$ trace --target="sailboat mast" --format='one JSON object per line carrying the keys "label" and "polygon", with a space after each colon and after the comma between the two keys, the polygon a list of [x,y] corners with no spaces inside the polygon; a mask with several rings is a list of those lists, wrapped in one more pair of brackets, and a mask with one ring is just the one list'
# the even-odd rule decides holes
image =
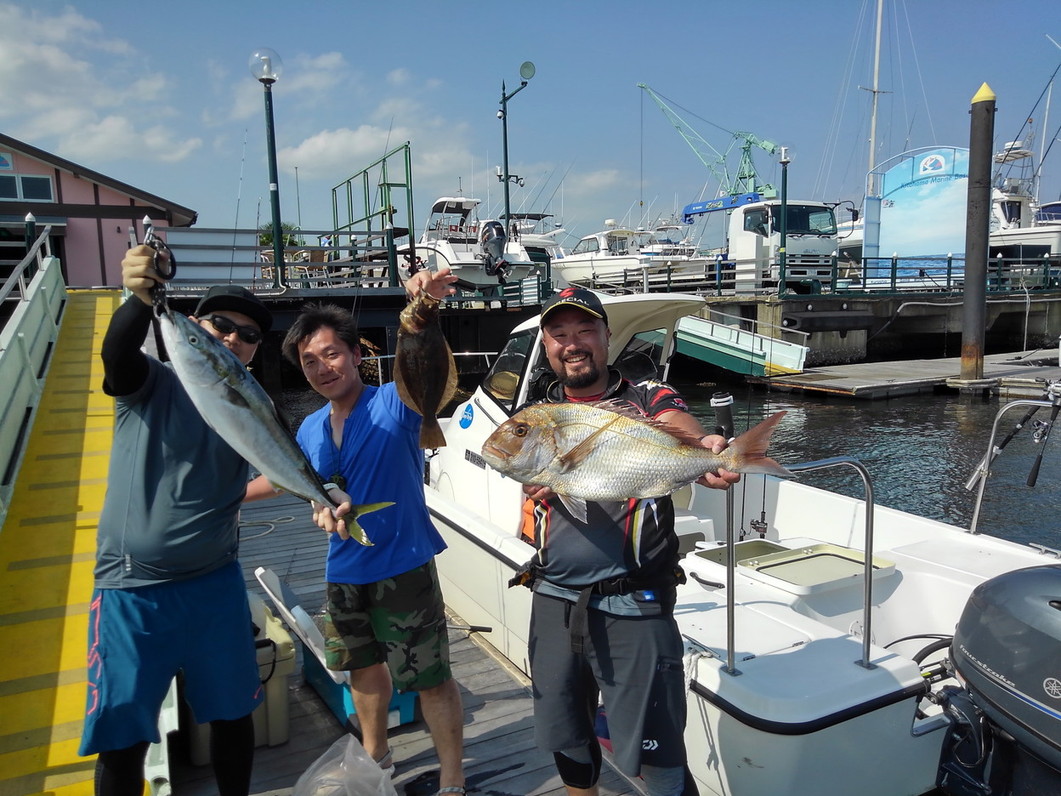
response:
{"label": "sailboat mast", "polygon": [[868,167],[869,182],[868,187],[871,193],[875,193],[873,173],[875,167],[876,135],[879,89],[879,78],[883,0],[878,0],[877,5],[875,49],[873,79],[871,91],[872,97],[872,105],[869,144]]}

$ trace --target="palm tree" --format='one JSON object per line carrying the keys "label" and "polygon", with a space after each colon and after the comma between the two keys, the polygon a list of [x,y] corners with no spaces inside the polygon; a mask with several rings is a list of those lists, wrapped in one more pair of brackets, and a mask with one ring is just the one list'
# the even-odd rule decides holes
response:
{"label": "palm tree", "polygon": [[[286,248],[292,246],[301,246],[305,245],[300,236],[296,234],[299,230],[299,227],[289,222],[281,222],[282,238],[283,247]],[[259,228],[259,245],[265,248],[271,247],[273,243],[273,229],[271,223],[264,223]]]}

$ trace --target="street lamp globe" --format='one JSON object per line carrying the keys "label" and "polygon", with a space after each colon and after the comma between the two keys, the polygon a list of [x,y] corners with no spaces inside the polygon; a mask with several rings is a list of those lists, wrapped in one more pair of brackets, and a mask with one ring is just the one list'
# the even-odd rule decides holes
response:
{"label": "street lamp globe", "polygon": [[271,208],[274,287],[279,288],[284,287],[284,246],[280,210],[278,176],[272,96],[272,86],[278,79],[282,70],[282,61],[276,52],[268,48],[260,48],[251,55],[249,65],[251,73],[263,86],[266,123],[266,137],[269,174],[269,187]]}
{"label": "street lamp globe", "polygon": [[251,55],[248,64],[251,74],[260,82],[269,86],[278,80],[283,70],[283,64],[279,54],[269,48],[259,48]]}

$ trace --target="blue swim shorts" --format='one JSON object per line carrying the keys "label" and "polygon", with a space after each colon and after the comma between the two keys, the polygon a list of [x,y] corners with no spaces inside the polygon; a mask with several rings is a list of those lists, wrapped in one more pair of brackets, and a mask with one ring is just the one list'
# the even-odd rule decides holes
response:
{"label": "blue swim shorts", "polygon": [[88,688],[80,755],[123,749],[143,741],[159,742],[158,720],[160,709],[174,676],[183,674],[184,695],[198,723],[238,719],[252,712],[264,697],[257,661],[245,583],[238,561],[199,577],[131,589],[95,589],[89,613]]}

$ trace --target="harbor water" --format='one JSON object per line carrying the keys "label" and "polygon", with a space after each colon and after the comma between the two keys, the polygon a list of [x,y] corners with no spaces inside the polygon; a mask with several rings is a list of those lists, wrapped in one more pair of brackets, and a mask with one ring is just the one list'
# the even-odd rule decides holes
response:
{"label": "harbor water", "polygon": [[[959,397],[955,394],[928,394],[875,401],[813,397],[808,395],[767,392],[740,384],[699,384],[674,381],[705,428],[713,429],[717,421],[709,399],[718,390],[732,393],[735,433],[739,433],[781,409],[787,412],[772,438],[768,454],[783,464],[794,464],[847,455],[860,461],[868,470],[876,503],[969,529],[978,492],[965,487],[986,452],[995,415],[1007,400]],[[1050,421],[1051,409],[1041,408],[993,461],[976,531],[1019,542],[1061,548],[1061,538],[1055,518],[1061,510],[1061,428],[1048,437],[1045,446],[1033,440],[1036,423]],[[853,469],[844,467],[798,474],[801,481],[855,497],[864,498],[862,480]],[[1003,414],[996,439],[997,447],[1027,414],[1026,407],[1014,407]],[[1034,488],[1026,485],[1039,453],[1043,456]]]}
{"label": "harbor water", "polygon": [[[868,470],[876,503],[969,529],[972,520],[977,492],[964,487],[985,454],[995,414],[1005,401],[997,399],[970,399],[951,394],[929,394],[874,401],[814,397],[804,394],[775,393],[749,387],[742,382],[695,382],[678,376],[673,381],[705,428],[712,430],[717,422],[709,400],[716,391],[729,392],[735,400],[732,409],[736,434],[782,409],[787,413],[772,437],[769,454],[782,464],[795,464],[847,455],[860,461]],[[1039,409],[1025,428],[1015,435],[992,465],[977,530],[1013,541],[1061,548],[1061,534],[1054,519],[1061,513],[1061,428],[1049,437],[1045,447],[1032,440],[1035,422],[1049,420],[1050,409]],[[798,474],[800,481],[859,498],[865,497],[862,480],[852,468],[844,467]],[[321,406],[324,401],[309,388],[283,390],[276,401],[294,430],[305,415]],[[995,444],[1002,442],[1028,410],[1014,407],[1003,416]],[[1039,452],[1044,452],[1035,487],[1025,484]]]}

